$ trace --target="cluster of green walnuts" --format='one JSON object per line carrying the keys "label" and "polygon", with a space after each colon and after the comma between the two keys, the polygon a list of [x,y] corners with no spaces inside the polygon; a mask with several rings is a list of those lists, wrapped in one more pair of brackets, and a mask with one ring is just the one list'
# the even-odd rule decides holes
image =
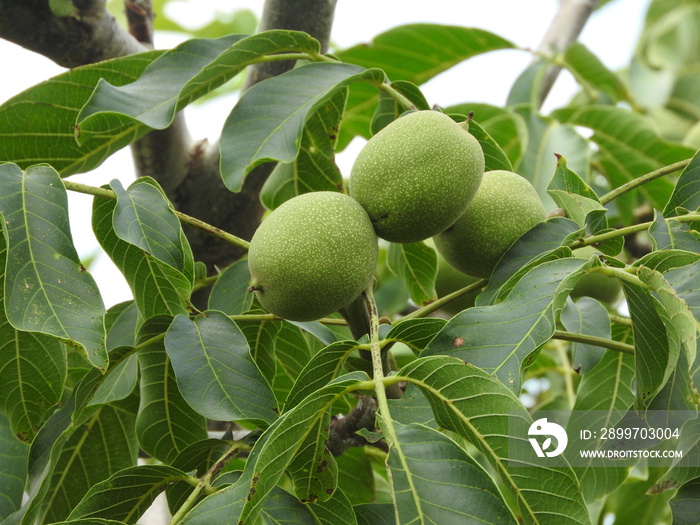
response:
{"label": "cluster of green walnuts", "polygon": [[432,238],[436,248],[448,263],[461,272],[474,277],[488,277],[500,258],[515,240],[545,218],[545,209],[536,191],[525,178],[508,171],[485,171],[485,161],[481,146],[465,127],[439,111],[416,111],[405,115],[388,125],[369,140],[356,159],[349,178],[348,195],[335,192],[311,192],[294,197],[273,211],[261,224],[251,240],[248,259],[252,282],[251,286],[263,308],[277,316],[294,321],[308,321],[327,316],[354,301],[371,284],[378,258],[378,237],[394,243],[412,243]]}

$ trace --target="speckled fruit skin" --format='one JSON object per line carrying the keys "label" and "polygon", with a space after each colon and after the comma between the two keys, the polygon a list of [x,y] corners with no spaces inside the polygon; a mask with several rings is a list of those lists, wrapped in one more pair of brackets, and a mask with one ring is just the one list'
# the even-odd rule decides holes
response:
{"label": "speckled fruit skin", "polygon": [[434,111],[418,111],[406,115],[389,124],[369,140],[356,159],[349,180],[349,194],[363,206],[371,218],[378,236],[391,242],[408,243],[424,240],[446,229],[460,217],[478,189],[484,170],[484,156],[478,141],[447,115]]}
{"label": "speckled fruit skin", "polygon": [[543,205],[534,187],[524,178],[512,172],[500,170],[486,172],[476,195],[464,214],[449,228],[433,238],[438,251],[452,266],[469,275],[476,277],[489,277],[498,260],[519,237],[545,218],[546,213]]}
{"label": "speckled fruit skin", "polygon": [[377,238],[369,218],[363,208],[349,196],[334,192],[312,192],[292,198],[273,211],[259,226],[250,243],[248,260],[252,281],[251,286],[262,306],[268,311],[280,317],[296,321],[310,321],[329,315],[357,298],[372,280],[378,256]]}

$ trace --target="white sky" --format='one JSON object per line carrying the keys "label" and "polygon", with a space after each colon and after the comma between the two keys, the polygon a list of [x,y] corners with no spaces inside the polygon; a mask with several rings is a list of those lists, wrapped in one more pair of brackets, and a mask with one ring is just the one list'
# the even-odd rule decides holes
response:
{"label": "white sky", "polygon": [[[332,39],[335,45],[341,48],[368,41],[377,34],[397,25],[416,22],[428,22],[476,27],[491,31],[523,47],[536,48],[554,16],[558,4],[557,0],[430,0],[381,1],[377,0],[338,0]],[[531,60],[530,54],[520,51],[501,51],[476,57],[445,72],[421,87],[429,103],[444,106],[461,102],[483,102],[503,106],[513,81]],[[615,0],[592,16],[579,40],[586,45],[611,69],[619,69],[627,65],[643,22],[643,17],[650,0]],[[41,81],[60,73],[64,70],[45,58],[0,39],[0,71],[4,72],[0,87],[0,103]],[[228,9],[248,8],[260,16],[263,1],[181,0],[172,3],[170,15],[192,26],[205,24],[216,12],[224,12]],[[222,97],[214,101],[189,107],[186,114],[193,138],[215,140],[235,100],[231,97]],[[71,225],[76,246],[81,257],[87,257],[99,249],[90,227],[91,197],[70,193]],[[108,306],[132,298],[123,278],[105,255],[101,253],[90,268]],[[127,148],[112,157],[97,170],[70,179],[98,186],[118,177],[127,184],[134,178],[130,154]],[[576,84],[567,72],[560,76],[543,110],[561,106],[576,92]],[[338,164],[346,176],[362,143],[356,140],[338,158]],[[179,41],[177,36],[156,34],[156,47],[170,47]]]}

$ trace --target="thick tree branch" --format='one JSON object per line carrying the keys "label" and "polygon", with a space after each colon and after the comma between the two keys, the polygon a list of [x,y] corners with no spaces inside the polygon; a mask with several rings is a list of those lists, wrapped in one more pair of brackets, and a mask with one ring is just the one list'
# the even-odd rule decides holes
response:
{"label": "thick tree branch", "polygon": [[[565,50],[571,44],[577,40],[590,16],[594,10],[599,0],[561,0],[559,9],[548,30],[541,41],[537,51],[547,55],[553,55]],[[552,65],[546,71],[540,87],[540,95],[539,100],[541,106],[552,88],[561,70],[561,67]]]}
{"label": "thick tree branch", "polygon": [[118,24],[105,7],[105,0],[73,0],[74,10],[66,16],[57,16],[50,10],[48,0],[25,0],[21,2],[10,0],[0,0],[0,37],[45,56],[60,65],[69,68],[144,51],[147,49]]}

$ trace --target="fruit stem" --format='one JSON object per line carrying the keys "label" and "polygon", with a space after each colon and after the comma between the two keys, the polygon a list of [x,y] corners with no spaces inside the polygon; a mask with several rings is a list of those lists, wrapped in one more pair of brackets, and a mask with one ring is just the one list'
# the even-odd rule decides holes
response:
{"label": "fruit stem", "polygon": [[634,179],[620,186],[600,197],[600,202],[604,205],[613,200],[621,195],[657,178],[673,173],[685,167],[690,163],[692,159],[686,159],[653,171]]}
{"label": "fruit stem", "polygon": [[419,110],[410,100],[388,83],[383,82],[381,83],[376,82],[372,82],[377,88],[386,93],[394,99],[405,111],[414,110]]}
{"label": "fruit stem", "polygon": [[576,342],[611,349],[622,353],[634,355],[635,351],[635,347],[632,345],[599,337],[589,335],[572,333],[556,329],[552,338],[565,341]]}
{"label": "fruit stem", "polygon": [[[247,251],[249,248],[249,243],[242,239],[221,229],[178,211],[173,211],[181,222],[189,225],[193,227],[241,248]],[[111,189],[105,188],[100,188],[84,184],[63,180],[62,182],[67,190],[99,197],[116,200],[117,196]]]}
{"label": "fruit stem", "polygon": [[[379,317],[375,300],[373,295],[372,286],[369,286],[363,293],[363,297],[366,303],[370,319],[370,342],[373,370],[373,378],[375,393],[377,400],[378,407],[377,414],[383,423],[382,429],[389,444],[393,445],[398,443],[388,404],[384,381],[384,373],[382,355],[382,350],[380,345],[379,330]],[[394,385],[398,387],[400,383],[394,383]]]}
{"label": "fruit stem", "polygon": [[437,310],[446,304],[455,300],[478,289],[482,288],[487,284],[488,280],[486,279],[482,279],[478,281],[444,296],[439,299],[404,316],[403,319],[420,318],[425,316]]}

